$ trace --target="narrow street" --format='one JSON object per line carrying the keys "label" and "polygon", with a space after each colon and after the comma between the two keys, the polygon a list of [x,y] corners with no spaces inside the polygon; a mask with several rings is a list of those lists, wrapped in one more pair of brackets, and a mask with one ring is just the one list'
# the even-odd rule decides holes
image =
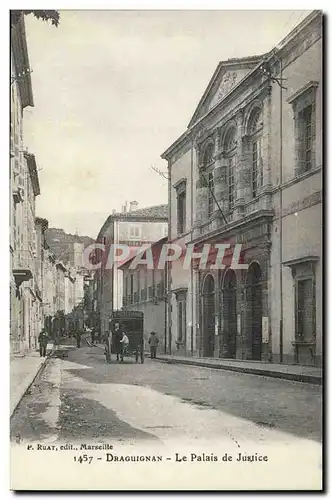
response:
{"label": "narrow street", "polygon": [[284,438],[294,436],[319,442],[321,438],[321,388],[313,385],[205,368],[164,364],[146,358],[144,365],[136,364],[128,357],[122,365],[114,362],[110,365],[106,364],[102,348],[90,347],[84,342],[80,350],[73,346],[64,359],[56,358],[50,360],[42,374],[20,404],[13,418],[11,431],[13,439],[19,434],[23,440],[43,440],[56,437],[61,440],[108,438],[117,439],[162,439],[186,435],[195,438],[209,438],[215,433],[220,434],[220,426],[214,427],[215,420],[221,417],[224,424],[229,420],[230,427],[225,426],[224,432],[232,435],[232,421],[236,421],[237,433],[233,437],[239,442],[251,435],[262,439],[284,433]]}
{"label": "narrow street", "polygon": [[221,450],[244,454],[258,452],[262,450],[281,450],[292,463],[293,453],[306,464],[301,463],[301,478],[305,469],[313,471],[320,467],[321,415],[321,390],[319,386],[205,368],[171,365],[146,359],[144,364],[136,364],[129,358],[122,364],[106,364],[101,347],[89,347],[84,341],[82,347],[69,349],[64,358],[53,358],[48,361],[44,370],[21,402],[12,418],[11,427],[11,439],[21,445],[29,443],[112,443],[119,454],[119,446],[131,446],[135,453],[142,445],[145,450],[147,445],[177,449],[182,446],[195,444],[195,449],[204,450],[210,455]]}

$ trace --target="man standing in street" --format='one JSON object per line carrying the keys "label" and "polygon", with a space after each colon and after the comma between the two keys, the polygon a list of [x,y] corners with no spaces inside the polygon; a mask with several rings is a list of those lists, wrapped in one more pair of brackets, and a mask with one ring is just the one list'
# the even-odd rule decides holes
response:
{"label": "man standing in street", "polygon": [[156,359],[156,354],[157,348],[159,341],[158,336],[157,338],[156,332],[152,331],[148,342],[150,346],[151,359]]}
{"label": "man standing in street", "polygon": [[75,334],[75,336],[77,344],[77,348],[80,348],[81,338],[81,331],[79,330],[77,330]]}
{"label": "man standing in street", "polygon": [[117,361],[119,361],[119,356],[122,362],[123,362],[123,345],[122,341],[123,337],[123,332],[121,328],[119,323],[116,323],[115,326],[114,332],[115,336],[115,340],[114,344],[117,357]]}
{"label": "man standing in street", "polygon": [[48,340],[48,336],[45,330],[46,329],[42,329],[40,333],[38,338],[40,355],[41,357],[45,357],[46,355],[46,351]]}
{"label": "man standing in street", "polygon": [[91,330],[91,343],[94,344],[95,340],[95,327],[93,326]]}

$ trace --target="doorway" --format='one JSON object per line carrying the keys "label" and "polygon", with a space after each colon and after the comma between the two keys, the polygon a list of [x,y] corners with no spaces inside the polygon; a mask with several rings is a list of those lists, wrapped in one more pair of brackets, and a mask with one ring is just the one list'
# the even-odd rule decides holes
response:
{"label": "doorway", "polygon": [[223,317],[224,321],[223,336],[223,344],[227,349],[227,358],[236,358],[236,347],[237,325],[237,315],[236,292],[236,276],[234,270],[230,269],[225,274],[223,285]]}
{"label": "doorway", "polygon": [[262,287],[261,270],[258,263],[254,262],[249,266],[247,283],[248,287],[248,297],[249,305],[248,303],[249,315],[249,337],[251,344],[251,359],[256,360],[261,360],[262,350]]}
{"label": "doorway", "polygon": [[204,280],[203,289],[203,357],[214,357],[215,337],[215,286],[214,279],[212,275],[208,275]]}

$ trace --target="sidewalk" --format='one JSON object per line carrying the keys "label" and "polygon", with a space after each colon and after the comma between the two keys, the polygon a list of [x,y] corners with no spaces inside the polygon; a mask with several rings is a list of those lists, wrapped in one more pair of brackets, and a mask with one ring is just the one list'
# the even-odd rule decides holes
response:
{"label": "sidewalk", "polygon": [[[22,356],[12,356],[10,360],[10,417],[11,417],[22,398],[31,385],[46,362],[48,358],[40,357],[39,352],[32,352]],[[47,353],[50,353],[53,349],[53,344],[48,344],[47,349]]]}
{"label": "sidewalk", "polygon": [[318,385],[322,385],[322,368],[311,366],[289,365],[284,365],[264,362],[241,360],[234,360],[215,358],[201,358],[176,356],[161,354],[157,354],[157,361],[173,364],[181,364],[198,366],[232,371],[290,380],[314,384]]}

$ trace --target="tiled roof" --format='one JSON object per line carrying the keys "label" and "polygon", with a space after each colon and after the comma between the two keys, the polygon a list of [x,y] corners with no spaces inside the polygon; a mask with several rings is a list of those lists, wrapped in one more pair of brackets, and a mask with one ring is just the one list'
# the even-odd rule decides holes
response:
{"label": "tiled roof", "polygon": [[163,218],[168,219],[168,207],[167,203],[162,205],[159,205],[147,207],[139,209],[132,211],[125,212],[112,214],[110,218],[154,218],[158,219]]}

